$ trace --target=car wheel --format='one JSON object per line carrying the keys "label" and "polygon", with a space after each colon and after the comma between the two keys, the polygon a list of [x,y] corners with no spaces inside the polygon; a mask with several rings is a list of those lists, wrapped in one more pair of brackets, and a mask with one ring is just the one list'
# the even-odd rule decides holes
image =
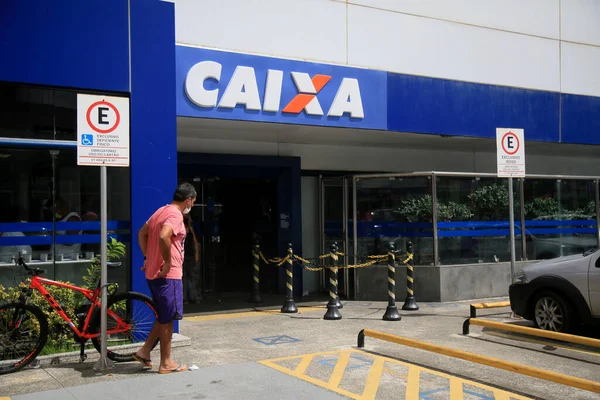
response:
{"label": "car wheel", "polygon": [[537,295],[533,303],[534,308],[533,313],[534,318],[533,321],[538,328],[546,330],[564,333],[570,332],[575,325],[577,317],[575,310],[568,301],[556,293],[549,291],[545,291]]}

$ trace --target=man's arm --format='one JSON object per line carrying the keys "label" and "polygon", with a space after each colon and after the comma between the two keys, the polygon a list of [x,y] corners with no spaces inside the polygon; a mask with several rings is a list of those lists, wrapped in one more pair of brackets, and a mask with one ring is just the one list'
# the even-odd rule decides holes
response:
{"label": "man's arm", "polygon": [[163,225],[159,237],[159,247],[164,261],[164,265],[158,275],[162,277],[167,275],[170,270],[171,266],[171,247],[173,232],[172,227],[167,225]]}
{"label": "man's arm", "polygon": [[138,234],[138,243],[140,248],[143,255],[146,256],[147,252],[148,235],[149,229],[149,228],[146,222],[139,231]]}

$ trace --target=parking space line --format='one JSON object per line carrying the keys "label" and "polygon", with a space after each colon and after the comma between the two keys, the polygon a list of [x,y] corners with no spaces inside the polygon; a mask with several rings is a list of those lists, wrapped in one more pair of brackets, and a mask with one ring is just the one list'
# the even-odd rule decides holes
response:
{"label": "parking space line", "polygon": [[450,379],[450,399],[453,400],[463,400],[463,382],[459,379]]}
{"label": "parking space line", "polygon": [[340,355],[337,361],[328,383],[329,386],[332,387],[337,388],[341,382],[343,376],[349,361],[351,350],[347,351],[343,351]]}
{"label": "parking space line", "polygon": [[366,381],[366,384],[362,396],[363,399],[375,399],[379,386],[381,379],[383,373],[385,360],[382,358],[376,358],[374,361]]}
{"label": "parking space line", "polygon": [[314,357],[314,355],[310,355],[303,357],[300,363],[297,367],[294,372],[299,375],[304,375],[311,362]]}
{"label": "parking space line", "polygon": [[409,368],[407,381],[406,394],[405,398],[408,400],[419,400],[420,394],[420,371],[419,367],[412,365]]}
{"label": "parking space line", "polygon": [[[284,357],[259,361],[260,364],[305,381],[356,400],[375,399],[382,386],[382,376],[387,375],[388,379],[384,380],[385,385],[391,384],[389,379],[390,375],[399,379],[396,380],[406,387],[406,399],[423,400],[431,399],[430,395],[441,392],[448,392],[450,400],[463,400],[466,395],[483,400],[495,399],[500,400],[531,400],[526,397],[445,373],[432,370],[405,362],[355,349],[348,349]],[[365,380],[365,384],[361,394],[351,392],[339,386],[344,378],[351,379],[360,386],[360,381]],[[447,379],[449,383],[445,387],[432,390],[436,387],[430,379],[430,375]],[[356,365],[350,364],[353,359],[365,362],[361,367],[370,368],[368,373],[359,375],[352,371],[359,371]],[[324,371],[312,370],[310,377],[306,374],[311,365],[333,369],[331,375]],[[295,368],[289,368],[280,364],[292,360],[301,360]],[[406,375],[392,368],[394,366],[399,366],[408,371]],[[473,388],[482,390],[490,394],[477,393]],[[324,379],[318,379],[314,374],[322,374]],[[323,356],[332,356],[326,360],[322,360]],[[421,392],[421,386],[426,390]]]}

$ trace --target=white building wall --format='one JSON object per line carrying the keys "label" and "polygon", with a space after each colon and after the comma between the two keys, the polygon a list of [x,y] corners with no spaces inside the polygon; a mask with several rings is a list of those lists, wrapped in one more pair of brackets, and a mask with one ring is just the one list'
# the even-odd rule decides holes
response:
{"label": "white building wall", "polygon": [[321,0],[176,0],[176,39],[178,43],[240,52],[365,67],[394,72],[553,91],[600,96],[600,84],[597,72],[600,67],[600,0],[590,0]]}

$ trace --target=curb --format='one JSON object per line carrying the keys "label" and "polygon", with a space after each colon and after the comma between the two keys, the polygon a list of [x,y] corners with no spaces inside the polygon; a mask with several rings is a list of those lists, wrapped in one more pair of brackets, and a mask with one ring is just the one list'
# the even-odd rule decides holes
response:
{"label": "curb", "polygon": [[[80,351],[79,350],[71,352],[61,353],[35,357],[37,358],[29,365],[24,369],[33,369],[66,363],[79,363]],[[175,332],[172,337],[172,348],[191,346],[191,339]],[[100,353],[95,350],[95,348],[87,349],[85,351],[87,358],[85,362],[99,359]],[[138,349],[142,344],[117,346],[116,349]]]}

